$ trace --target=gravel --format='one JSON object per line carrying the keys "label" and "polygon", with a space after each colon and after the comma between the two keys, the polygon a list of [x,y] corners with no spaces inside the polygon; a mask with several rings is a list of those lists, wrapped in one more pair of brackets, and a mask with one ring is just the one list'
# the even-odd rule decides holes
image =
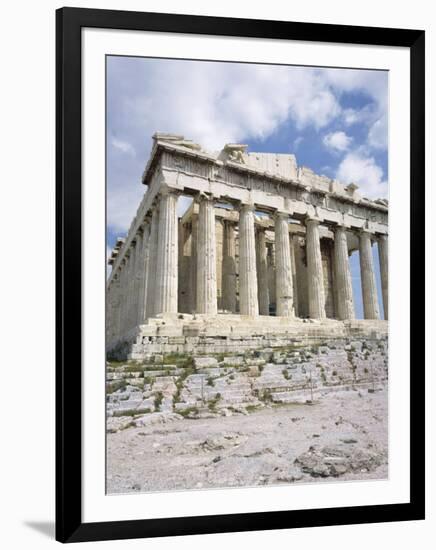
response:
{"label": "gravel", "polygon": [[328,393],[315,403],[266,407],[246,415],[220,416],[216,418],[183,419],[178,415],[162,416],[159,422],[138,422],[135,428],[131,418],[126,428],[107,435],[107,490],[110,494],[121,493],[264,485],[279,485],[285,483],[299,483],[380,479],[386,479],[388,475],[388,410],[387,390],[372,393],[352,391]]}

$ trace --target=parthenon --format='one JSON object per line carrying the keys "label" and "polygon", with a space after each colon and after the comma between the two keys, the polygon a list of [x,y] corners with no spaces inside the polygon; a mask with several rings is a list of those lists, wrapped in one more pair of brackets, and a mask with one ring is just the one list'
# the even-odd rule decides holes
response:
{"label": "parthenon", "polygon": [[[361,196],[355,184],[345,186],[336,180],[316,174],[308,168],[297,166],[295,155],[249,152],[244,144],[227,144],[220,152],[210,152],[180,135],[156,133],[153,137],[153,147],[141,181],[147,188],[126,237],[118,240],[108,261],[112,268],[107,284],[107,310],[106,339],[108,352],[129,343],[128,355],[156,344],[156,336],[169,334],[177,338],[194,334],[189,330],[197,323],[208,324],[208,334],[222,338],[231,327],[254,327],[252,331],[277,331],[278,323],[285,333],[301,333],[312,321],[327,331],[333,326],[351,326],[355,318],[349,256],[355,250],[359,251],[364,320],[360,325],[387,329],[388,309],[388,203],[385,199],[370,200]],[[379,251],[382,304],[379,305],[372,249],[375,242]],[[189,197],[192,201],[182,216],[177,215],[178,198]],[[174,340],[175,349],[186,344],[186,340]],[[211,332],[214,323],[221,328]]]}

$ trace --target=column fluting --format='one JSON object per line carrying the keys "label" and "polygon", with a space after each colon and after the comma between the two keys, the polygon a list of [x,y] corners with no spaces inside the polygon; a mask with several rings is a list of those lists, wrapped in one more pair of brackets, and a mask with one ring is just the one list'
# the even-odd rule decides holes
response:
{"label": "column fluting", "polygon": [[115,272],[112,279],[113,285],[112,313],[112,315],[110,326],[109,337],[109,343],[112,344],[118,339],[119,330],[120,308],[120,275],[119,270],[116,274]]}
{"label": "column fluting", "polygon": [[152,212],[149,241],[148,261],[147,268],[147,281],[146,306],[145,310],[147,319],[153,317],[155,314],[156,279],[157,263],[158,236],[159,234],[159,204],[156,204],[153,209]]}
{"label": "column fluting", "polygon": [[306,221],[306,247],[307,265],[308,287],[309,317],[315,319],[323,319],[326,317],[325,308],[325,297],[322,264],[319,231],[319,220],[315,218],[308,218]]}
{"label": "column fluting", "polygon": [[204,195],[199,198],[199,208],[197,240],[197,278],[196,311],[201,314],[217,315],[217,295],[216,252],[216,233],[214,203],[210,197]]}
{"label": "column fluting", "polygon": [[338,310],[337,314],[338,318],[342,320],[355,318],[353,295],[350,267],[349,262],[347,238],[345,227],[339,226],[335,229],[334,246],[334,267],[336,290],[337,302]]}
{"label": "column fluting", "polygon": [[367,231],[362,231],[360,234],[360,263],[361,279],[364,313],[365,319],[379,319],[379,311],[375,276],[373,262],[372,249],[371,234]]}
{"label": "column fluting", "polygon": [[299,316],[298,289],[298,283],[296,267],[295,248],[295,237],[290,234],[290,245],[291,265],[292,271],[293,293],[294,316]]}
{"label": "column fluting", "polygon": [[380,268],[380,273],[382,293],[383,303],[384,319],[388,320],[389,316],[388,315],[388,235],[383,235],[379,237],[378,243],[378,247]]}
{"label": "column fluting", "polygon": [[177,195],[171,191],[166,189],[161,192],[160,198],[159,215],[158,244],[157,261],[155,288],[156,292],[155,303],[155,314],[177,313],[178,297],[178,231],[177,208]]}
{"label": "column fluting", "polygon": [[227,220],[224,220],[223,235],[223,263],[222,274],[222,308],[235,314],[236,310],[236,247],[235,228],[233,223]]}
{"label": "column fluting", "polygon": [[115,342],[119,339],[120,335],[121,306],[121,298],[122,300],[121,291],[121,271],[118,267],[118,271],[115,275],[116,279],[115,290],[115,306],[114,325],[113,330],[112,341]]}
{"label": "column fluting", "polygon": [[120,313],[119,338],[121,339],[124,335],[126,331],[126,313],[128,301],[128,284],[127,286],[128,278],[128,263],[129,259],[127,253],[126,253],[122,261],[121,266],[121,278],[120,282],[121,288],[121,298]]}
{"label": "column fluting", "polygon": [[294,317],[293,291],[292,269],[289,232],[288,215],[278,212],[275,214],[275,249],[276,271],[276,315],[284,317]]}
{"label": "column fluting", "polygon": [[142,227],[141,241],[140,239],[141,249],[140,260],[137,271],[139,288],[138,295],[138,311],[137,324],[139,325],[144,324],[147,318],[147,313],[146,309],[147,305],[148,268],[148,258],[149,244],[150,226],[147,220]]}
{"label": "column fluting", "polygon": [[193,214],[191,220],[191,240],[190,263],[190,303],[189,312],[192,313],[197,311],[197,272],[198,268],[197,261],[198,230],[198,216],[195,214]]}
{"label": "column fluting", "polygon": [[128,317],[127,321],[128,325],[128,331],[132,328],[136,320],[135,307],[135,290],[136,268],[136,256],[137,254],[136,241],[133,241],[131,246],[130,253],[129,269],[128,274],[129,278],[128,289]]}
{"label": "column fluting", "polygon": [[268,276],[267,254],[265,228],[258,228],[256,232],[256,251],[257,273],[258,290],[259,312],[260,315],[269,315],[269,299]]}
{"label": "column fluting", "polygon": [[258,301],[256,263],[255,231],[254,226],[254,207],[250,205],[243,205],[240,210],[239,225],[239,281],[240,311],[241,315],[257,316],[259,312]]}

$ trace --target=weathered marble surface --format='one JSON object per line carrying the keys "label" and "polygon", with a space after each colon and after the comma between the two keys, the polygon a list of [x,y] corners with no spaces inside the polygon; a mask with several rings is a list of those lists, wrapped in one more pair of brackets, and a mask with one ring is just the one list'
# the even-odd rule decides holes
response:
{"label": "weathered marble surface", "polygon": [[[359,248],[365,319],[380,319],[372,255],[372,244],[378,242],[384,318],[388,319],[388,205],[386,200],[369,200],[360,196],[354,183],[345,187],[339,182],[316,174],[307,167],[298,167],[295,156],[248,152],[244,144],[228,144],[218,153],[205,152],[201,146],[181,136],[169,134],[155,134],[151,157],[146,167],[143,180],[148,186],[126,238],[118,240],[109,260],[113,270],[107,284],[107,349],[111,352],[137,345],[136,338],[143,325],[153,327],[153,320],[162,316],[172,320],[183,314],[207,315],[219,324],[217,313],[225,312],[251,318],[272,317],[289,320],[286,334],[300,334],[301,326],[291,324],[294,318],[351,320],[354,316],[353,300],[348,255]],[[177,218],[177,202],[182,194],[193,197],[193,203],[183,217]],[[258,328],[248,326],[246,340],[240,344],[252,346],[249,331]],[[177,333],[178,328],[168,322],[169,333]],[[215,334],[216,346],[224,336]],[[221,347],[229,346],[227,336]]]}

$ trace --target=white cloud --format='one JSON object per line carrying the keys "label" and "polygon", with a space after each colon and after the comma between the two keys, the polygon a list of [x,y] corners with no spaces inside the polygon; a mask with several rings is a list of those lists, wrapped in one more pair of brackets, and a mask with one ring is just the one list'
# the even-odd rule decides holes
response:
{"label": "white cloud", "polygon": [[326,79],[335,90],[339,93],[360,91],[370,97],[379,106],[383,109],[387,103],[387,83],[388,75],[387,71],[371,71],[356,69],[328,69],[323,71]]}
{"label": "white cloud", "polygon": [[[285,122],[291,118],[299,131],[309,126],[319,130],[339,116],[341,109],[330,86],[317,70],[300,67],[283,67],[260,65],[161,60],[129,59],[120,60],[110,58],[108,68],[108,128],[112,136],[124,136],[123,139],[112,137],[108,160],[108,224],[113,231],[126,231],[145,190],[139,180],[150,152],[152,134],[157,131],[180,133],[211,150],[220,150],[225,143],[268,138]],[[131,160],[125,162],[119,159],[116,152],[122,153]]]}
{"label": "white cloud", "polygon": [[387,149],[388,133],[387,122],[387,118],[386,114],[384,114],[374,122],[370,128],[368,134],[368,145],[376,149]]}
{"label": "white cloud", "polygon": [[111,144],[114,148],[119,150],[124,153],[128,154],[135,157],[136,153],[134,147],[129,143],[125,141],[112,137],[111,140]]}
{"label": "white cloud", "polygon": [[147,70],[148,77],[144,88],[138,88],[127,108],[146,132],[152,133],[157,130],[181,133],[199,142],[207,148],[218,149],[228,142],[251,138],[263,139],[269,136],[288,118],[293,119],[298,129],[313,126],[318,129],[324,127],[340,113],[340,107],[326,82],[315,70],[304,68],[275,67],[264,65],[248,65],[203,62],[170,62],[143,64],[142,71]]}
{"label": "white cloud", "polygon": [[304,140],[305,139],[301,136],[298,136],[298,137],[294,139],[293,144],[293,150],[296,151]]}
{"label": "white cloud", "polygon": [[370,124],[377,116],[378,111],[378,107],[375,103],[374,105],[370,104],[371,105],[367,105],[360,109],[349,108],[343,109],[341,114],[343,121],[346,126],[351,126],[355,124]]}
{"label": "white cloud", "polygon": [[[219,150],[227,142],[243,142],[250,139],[265,139],[271,136],[285,123],[291,121],[296,129],[300,131],[310,128],[320,131],[343,114],[340,102],[341,93],[362,90],[372,98],[375,104],[381,105],[384,87],[375,76],[370,76],[368,71],[321,70],[312,68],[205,62],[111,57],[108,62],[108,127],[111,138],[108,154],[108,224],[111,230],[119,232],[127,230],[145,189],[141,184],[141,175],[150,152],[152,134],[157,131],[180,133],[211,150]],[[296,149],[302,142],[298,138],[293,144]]]}
{"label": "white cloud", "polygon": [[324,135],[323,140],[323,144],[329,149],[339,152],[343,152],[348,150],[353,140],[353,138],[349,136],[343,131],[337,131]]}
{"label": "white cloud", "polygon": [[337,169],[336,178],[340,181],[345,184],[353,183],[357,184],[360,188],[359,190],[363,196],[370,198],[382,198],[387,196],[388,188],[387,182],[383,179],[384,175],[381,167],[377,165],[374,158],[366,155],[362,152],[349,152],[344,158]]}
{"label": "white cloud", "polygon": [[358,122],[359,122],[359,111],[356,110],[351,108],[349,108],[343,110],[342,115],[344,122],[347,126],[350,126]]}

